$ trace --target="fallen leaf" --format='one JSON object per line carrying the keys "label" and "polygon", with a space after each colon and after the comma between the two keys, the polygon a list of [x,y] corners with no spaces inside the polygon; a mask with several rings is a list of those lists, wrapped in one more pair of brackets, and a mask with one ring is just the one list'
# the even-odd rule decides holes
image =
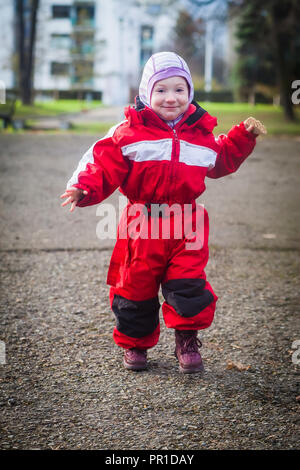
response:
{"label": "fallen leaf", "polygon": [[267,233],[262,235],[264,237],[262,238],[269,239],[274,239],[276,238],[276,234],[271,233]]}
{"label": "fallen leaf", "polygon": [[231,369],[236,369],[240,371],[249,370],[251,366],[249,365],[245,365],[237,361],[238,362],[234,362],[228,359],[226,369],[230,370]]}

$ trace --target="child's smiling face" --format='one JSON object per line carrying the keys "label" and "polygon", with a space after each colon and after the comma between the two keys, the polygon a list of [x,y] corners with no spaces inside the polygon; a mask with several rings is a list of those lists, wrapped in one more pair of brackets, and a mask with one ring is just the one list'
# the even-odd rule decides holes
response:
{"label": "child's smiling face", "polygon": [[151,96],[151,107],[163,120],[175,120],[179,115],[184,113],[187,109],[189,104],[189,88],[185,79],[179,75],[158,81],[154,85]]}

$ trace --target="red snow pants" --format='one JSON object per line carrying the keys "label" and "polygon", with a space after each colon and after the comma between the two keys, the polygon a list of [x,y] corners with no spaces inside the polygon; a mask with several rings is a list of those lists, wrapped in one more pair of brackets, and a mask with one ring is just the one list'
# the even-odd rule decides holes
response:
{"label": "red snow pants", "polygon": [[159,214],[151,209],[159,204],[146,205],[129,203],[123,212],[118,229],[117,241],[112,255],[106,283],[110,286],[110,303],[116,319],[113,337],[116,344],[123,348],[134,348],[147,349],[153,347],[158,341],[160,332],[159,313],[160,306],[158,294],[161,286],[164,301],[162,307],[163,318],[167,327],[182,330],[199,330],[209,327],[213,319],[217,298],[206,278],[204,270],[209,256],[208,244],[209,224],[207,211],[201,206],[194,203],[185,206],[177,204],[170,206],[165,205]]}

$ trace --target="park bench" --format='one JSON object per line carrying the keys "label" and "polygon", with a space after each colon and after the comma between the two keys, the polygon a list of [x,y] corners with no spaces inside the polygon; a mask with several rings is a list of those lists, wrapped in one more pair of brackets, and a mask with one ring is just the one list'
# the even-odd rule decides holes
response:
{"label": "park bench", "polygon": [[6,100],[5,104],[0,104],[0,119],[2,119],[4,123],[4,128],[7,128],[9,124],[13,125],[13,117],[15,112],[16,104],[16,97],[13,95],[7,94],[6,96]]}

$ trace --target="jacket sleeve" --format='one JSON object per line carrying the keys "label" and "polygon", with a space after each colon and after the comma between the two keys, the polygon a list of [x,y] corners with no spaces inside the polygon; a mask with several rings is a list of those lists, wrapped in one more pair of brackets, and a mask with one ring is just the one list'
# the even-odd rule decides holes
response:
{"label": "jacket sleeve", "polygon": [[77,203],[77,206],[82,207],[99,203],[108,197],[121,185],[129,170],[129,163],[123,156],[120,148],[113,137],[106,137],[93,144],[83,156],[80,161],[77,168],[68,182],[67,187],[75,187],[88,191],[87,195]]}
{"label": "jacket sleeve", "polygon": [[207,172],[207,176],[211,178],[218,178],[235,172],[247,157],[250,155],[254,148],[256,143],[256,136],[246,130],[243,122],[235,126],[229,131],[228,135],[221,135],[215,140],[218,147],[216,160],[213,168]]}

